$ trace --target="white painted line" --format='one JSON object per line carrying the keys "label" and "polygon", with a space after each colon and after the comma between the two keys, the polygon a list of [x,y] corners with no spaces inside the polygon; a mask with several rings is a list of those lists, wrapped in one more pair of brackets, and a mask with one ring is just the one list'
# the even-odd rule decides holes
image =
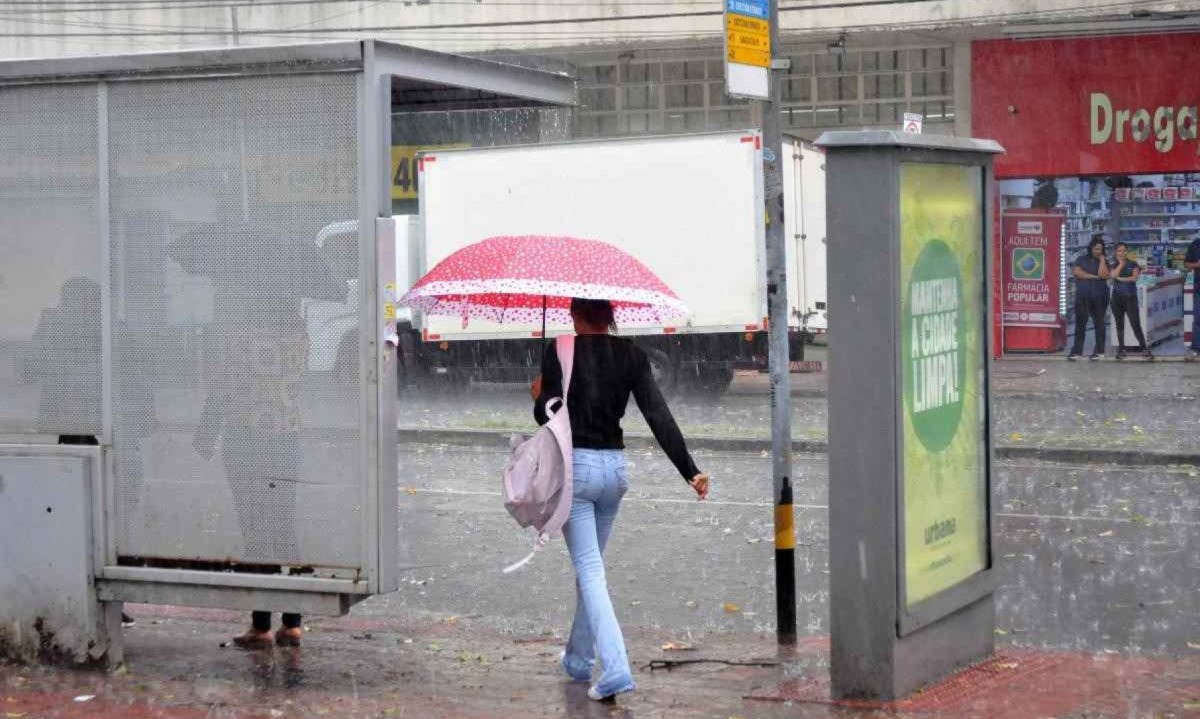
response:
{"label": "white painted line", "polygon": [[[671,498],[662,499],[652,498],[632,497],[626,496],[623,503],[654,504],[675,504],[729,506],[748,507],[774,507],[772,502],[757,502],[723,501],[710,499],[700,502],[693,498],[689,499]],[[416,489],[416,494],[434,494],[500,497],[500,493],[496,491],[483,491],[444,489]],[[801,509],[812,510],[828,510],[828,505],[793,504],[793,506]],[[408,488],[402,487],[402,491],[407,492]]]}
{"label": "white painted line", "polygon": [[[699,503],[694,499],[685,499],[669,498],[665,499],[630,497],[626,497],[623,501],[627,503],[646,504],[674,504],[769,508],[775,505],[770,502],[725,501],[709,499]],[[997,513],[996,517],[1008,519],[1032,519],[1077,522],[1099,522],[1124,524],[1135,523],[1132,518],[1068,515],[1005,513]],[[499,491],[483,491],[444,489],[416,489],[416,494],[430,494],[499,497]],[[1200,526],[1200,522],[1147,520],[1147,526],[1180,526],[1191,527]],[[824,511],[829,509],[828,505],[812,504],[795,504],[794,507],[805,510]],[[408,491],[403,486],[401,491]]]}
{"label": "white painted line", "polygon": [[[995,516],[1004,518],[1056,520],[1065,521],[1084,521],[1128,524],[1136,522],[1130,518],[1065,515],[1048,515],[1005,513],[999,513]],[[1167,522],[1152,520],[1146,520],[1145,525],[1150,526],[1200,526],[1200,522],[1176,521]]]}

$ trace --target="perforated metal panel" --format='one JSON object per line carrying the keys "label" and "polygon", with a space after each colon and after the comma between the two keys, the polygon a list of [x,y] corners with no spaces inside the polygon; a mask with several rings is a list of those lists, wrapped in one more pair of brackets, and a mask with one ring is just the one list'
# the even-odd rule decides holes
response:
{"label": "perforated metal panel", "polygon": [[117,461],[117,553],[122,557],[290,566],[361,568],[363,512],[359,381],[359,242],[354,233],[318,249],[316,238],[323,226],[357,218],[356,76],[349,74],[177,80],[112,84],[108,103],[113,311],[114,443]]}
{"label": "perforated metal panel", "polygon": [[0,88],[0,280],[0,433],[98,434],[101,429],[101,378],[100,249],[97,219],[97,103],[95,86],[77,86]]}

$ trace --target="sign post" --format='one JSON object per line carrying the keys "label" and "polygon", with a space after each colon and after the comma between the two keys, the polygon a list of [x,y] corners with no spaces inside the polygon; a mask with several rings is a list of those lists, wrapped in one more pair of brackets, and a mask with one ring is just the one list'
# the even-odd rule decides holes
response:
{"label": "sign post", "polygon": [[791,476],[792,462],[789,325],[786,277],[787,255],[784,234],[782,148],[783,143],[780,122],[779,83],[771,75],[773,67],[772,49],[778,45],[778,0],[726,0],[725,21],[726,77],[728,94],[754,100],[752,109],[761,125],[766,229],[765,235],[769,357],[772,419],[772,464],[774,513],[777,638],[780,645],[791,645],[797,642],[794,509]]}
{"label": "sign post", "polygon": [[886,131],[825,133],[817,142],[826,152],[829,234],[842,250],[830,256],[831,333],[837,337],[830,360],[830,527],[832,686],[836,698],[895,700],[993,651],[994,621],[990,486],[992,457],[988,365],[991,322],[989,301],[991,161],[1001,148],[993,142]]}
{"label": "sign post", "polygon": [[724,14],[726,71],[726,91],[731,96],[762,100],[769,100],[770,93],[769,82],[773,42],[772,33],[777,24],[773,17],[773,0],[727,0]]}

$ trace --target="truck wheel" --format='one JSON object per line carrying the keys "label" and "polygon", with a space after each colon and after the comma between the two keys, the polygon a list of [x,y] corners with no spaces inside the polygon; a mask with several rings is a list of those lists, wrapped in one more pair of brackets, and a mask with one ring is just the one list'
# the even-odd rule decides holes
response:
{"label": "truck wheel", "polygon": [[423,391],[434,394],[447,394],[452,395],[466,392],[470,383],[470,375],[460,369],[450,367],[443,372],[438,372],[437,368],[427,367],[419,376],[417,387]]}
{"label": "truck wheel", "polygon": [[708,367],[700,366],[694,374],[688,374],[688,383],[691,389],[703,394],[716,395],[722,394],[727,391],[734,377],[734,371],[727,367]]}
{"label": "truck wheel", "polygon": [[652,375],[656,383],[664,393],[674,389],[677,377],[676,368],[669,355],[660,350],[649,348],[645,350],[649,360]]}

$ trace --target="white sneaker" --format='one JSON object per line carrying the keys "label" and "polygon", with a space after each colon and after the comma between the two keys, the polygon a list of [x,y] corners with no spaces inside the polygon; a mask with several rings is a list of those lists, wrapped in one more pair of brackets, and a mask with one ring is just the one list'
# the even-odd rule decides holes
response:
{"label": "white sneaker", "polygon": [[631,684],[629,687],[606,696],[601,694],[594,685],[589,688],[588,693],[589,698],[596,701],[609,702],[615,702],[616,696],[620,694],[633,691],[635,687]]}

